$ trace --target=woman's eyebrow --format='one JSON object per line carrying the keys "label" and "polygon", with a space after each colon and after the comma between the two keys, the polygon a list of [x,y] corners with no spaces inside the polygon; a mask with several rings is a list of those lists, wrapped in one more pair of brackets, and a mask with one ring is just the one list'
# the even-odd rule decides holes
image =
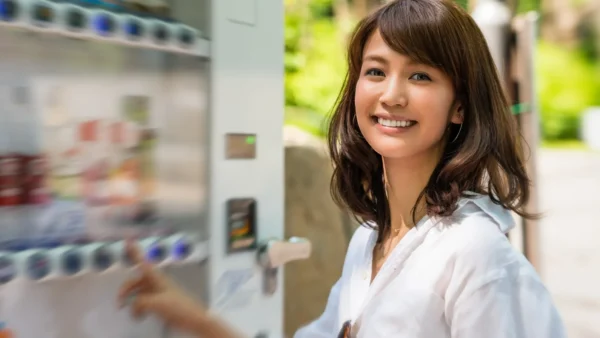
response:
{"label": "woman's eyebrow", "polygon": [[388,60],[383,57],[379,55],[374,54],[370,54],[366,56],[365,55],[364,61],[373,61],[378,62],[384,64],[388,64]]}

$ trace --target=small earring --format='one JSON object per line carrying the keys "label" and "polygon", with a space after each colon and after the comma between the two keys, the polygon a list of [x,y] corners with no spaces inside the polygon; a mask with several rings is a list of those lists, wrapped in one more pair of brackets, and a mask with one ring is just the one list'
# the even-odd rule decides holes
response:
{"label": "small earring", "polygon": [[453,143],[458,139],[458,135],[459,136],[462,129],[463,123],[460,123],[460,126],[458,131],[455,137],[451,142],[452,143]]}

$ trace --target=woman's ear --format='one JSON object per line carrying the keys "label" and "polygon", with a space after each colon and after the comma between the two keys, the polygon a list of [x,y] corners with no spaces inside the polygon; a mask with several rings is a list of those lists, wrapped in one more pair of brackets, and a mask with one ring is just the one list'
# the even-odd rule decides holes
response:
{"label": "woman's ear", "polygon": [[450,120],[451,123],[456,124],[462,124],[464,121],[464,111],[461,103],[457,102],[452,112],[452,116]]}

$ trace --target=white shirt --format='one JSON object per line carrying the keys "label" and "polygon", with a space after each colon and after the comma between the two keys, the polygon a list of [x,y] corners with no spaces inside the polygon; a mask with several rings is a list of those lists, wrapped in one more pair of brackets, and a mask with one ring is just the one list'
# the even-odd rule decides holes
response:
{"label": "white shirt", "polygon": [[449,218],[426,217],[407,233],[394,249],[371,284],[372,254],[377,236],[377,232],[361,225],[355,232],[349,246],[341,277],[331,290],[325,310],[321,317],[295,333],[294,338],[336,338],[344,322],[352,320],[352,337],[365,338],[389,338],[393,337],[420,338],[566,338],[564,326],[549,294],[535,271],[522,254],[515,250],[505,235],[515,224],[510,212],[495,203],[487,196],[478,195],[474,198],[460,200],[456,212]]}

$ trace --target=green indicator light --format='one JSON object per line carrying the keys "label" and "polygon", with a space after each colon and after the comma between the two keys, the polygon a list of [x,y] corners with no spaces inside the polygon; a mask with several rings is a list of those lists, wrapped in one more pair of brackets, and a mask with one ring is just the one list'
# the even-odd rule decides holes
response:
{"label": "green indicator light", "polygon": [[511,109],[513,115],[519,115],[528,111],[529,111],[530,108],[528,104],[526,103],[520,103],[512,106]]}
{"label": "green indicator light", "polygon": [[247,136],[246,139],[246,144],[251,145],[255,144],[256,140],[256,137],[254,136]]}

